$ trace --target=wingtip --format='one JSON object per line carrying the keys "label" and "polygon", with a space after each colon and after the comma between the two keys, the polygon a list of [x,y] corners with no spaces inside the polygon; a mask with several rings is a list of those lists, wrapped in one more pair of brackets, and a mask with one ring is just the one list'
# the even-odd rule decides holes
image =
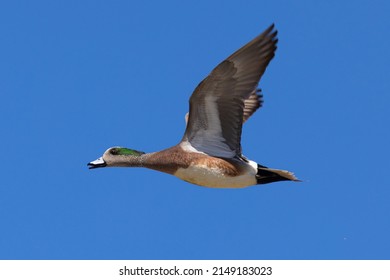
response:
{"label": "wingtip", "polygon": [[[270,32],[275,33],[276,32],[277,34],[277,30],[275,26],[275,23],[273,23],[265,30],[269,32],[267,33],[272,33]],[[272,32],[273,31],[275,32]]]}
{"label": "wingtip", "polygon": [[277,34],[278,36],[278,31],[275,27],[275,24],[273,23],[259,36],[264,37],[269,37],[274,44],[276,50],[276,45],[278,41]]}

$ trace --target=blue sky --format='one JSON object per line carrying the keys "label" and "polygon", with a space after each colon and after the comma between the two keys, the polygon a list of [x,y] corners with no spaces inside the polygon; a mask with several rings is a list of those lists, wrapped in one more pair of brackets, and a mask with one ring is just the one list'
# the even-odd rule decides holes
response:
{"label": "blue sky", "polygon": [[[388,1],[254,1],[66,1],[3,1],[0,5],[0,124],[1,130],[0,259],[390,259],[389,103],[390,99],[390,22]],[[242,140],[244,155],[266,166],[293,171],[304,183],[283,182],[237,190],[208,189],[189,184],[169,175],[145,169],[110,168],[88,171],[86,163],[99,157],[109,147],[118,145],[149,152],[166,148],[178,143],[184,132],[184,116],[188,109],[188,99],[194,88],[219,62],[260,33],[274,21],[279,32],[278,50],[261,81],[265,104],[245,125]]]}

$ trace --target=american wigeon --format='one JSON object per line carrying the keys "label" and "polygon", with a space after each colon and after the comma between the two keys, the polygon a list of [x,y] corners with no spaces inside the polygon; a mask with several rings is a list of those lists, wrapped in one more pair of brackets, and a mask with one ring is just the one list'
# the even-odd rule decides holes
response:
{"label": "american wigeon", "polygon": [[272,25],[260,35],[234,53],[216,67],[196,88],[190,99],[189,113],[186,117],[187,125],[184,135],[180,143],[175,146],[158,152],[146,153],[131,149],[119,147],[111,147],[100,158],[87,164],[90,169],[100,167],[144,167],[171,174],[185,181],[202,186],[220,188],[237,188],[280,181],[300,181],[289,171],[268,168],[244,157],[241,151],[241,133],[243,124],[262,104],[262,96],[257,88],[260,79],[269,63],[274,56],[277,42],[277,32]]}

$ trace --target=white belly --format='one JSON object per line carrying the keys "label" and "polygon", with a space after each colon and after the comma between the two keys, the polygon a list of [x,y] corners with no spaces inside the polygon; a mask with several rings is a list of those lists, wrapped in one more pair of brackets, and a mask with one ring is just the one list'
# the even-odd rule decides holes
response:
{"label": "white belly", "polygon": [[233,177],[225,175],[223,173],[220,169],[216,168],[210,168],[206,166],[200,166],[191,166],[187,168],[180,168],[176,171],[174,175],[179,178],[185,181],[198,185],[207,187],[220,188],[241,188],[253,185],[257,183],[255,176],[257,172],[251,169],[253,168],[248,168],[248,172],[242,175]]}

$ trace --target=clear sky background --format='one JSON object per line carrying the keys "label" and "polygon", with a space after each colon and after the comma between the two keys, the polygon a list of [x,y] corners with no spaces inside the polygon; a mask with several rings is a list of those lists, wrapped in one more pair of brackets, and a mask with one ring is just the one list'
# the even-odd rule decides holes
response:
{"label": "clear sky background", "polygon": [[[1,131],[0,186],[0,259],[390,259],[390,112],[390,1],[202,1],[3,1],[0,5],[0,125]],[[217,64],[274,22],[279,32],[278,50],[261,81],[265,104],[245,125],[242,140],[244,155],[266,166],[293,171],[304,183],[283,182],[237,190],[204,188],[189,184],[169,175],[145,169],[111,168],[88,170],[86,164],[99,157],[109,147],[118,145],[147,152],[160,150],[178,144],[184,132],[184,116],[188,109],[188,100],[194,88]]]}

